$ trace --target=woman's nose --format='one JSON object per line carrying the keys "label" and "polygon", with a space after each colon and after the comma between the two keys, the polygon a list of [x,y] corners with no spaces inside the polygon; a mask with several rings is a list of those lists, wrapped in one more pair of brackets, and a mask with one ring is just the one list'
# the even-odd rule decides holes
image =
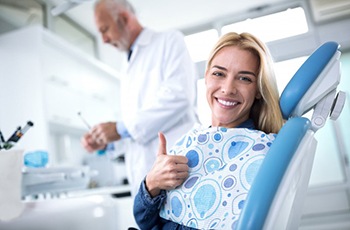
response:
{"label": "woman's nose", "polygon": [[226,95],[231,95],[231,94],[233,95],[237,93],[237,89],[233,81],[225,81],[221,88],[221,92],[225,94]]}

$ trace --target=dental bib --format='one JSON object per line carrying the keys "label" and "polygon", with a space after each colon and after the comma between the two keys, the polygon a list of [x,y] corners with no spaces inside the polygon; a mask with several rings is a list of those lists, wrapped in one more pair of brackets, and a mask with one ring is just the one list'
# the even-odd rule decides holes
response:
{"label": "dental bib", "polygon": [[239,216],[251,184],[266,154],[275,138],[275,134],[266,134],[261,131],[242,128],[234,128],[212,127],[210,128],[198,127],[193,129],[189,132],[170,150],[169,155],[183,155],[188,158],[189,176],[183,184],[174,190],[168,191],[166,200],[161,208],[160,213],[161,217],[186,226],[201,229],[233,229]]}

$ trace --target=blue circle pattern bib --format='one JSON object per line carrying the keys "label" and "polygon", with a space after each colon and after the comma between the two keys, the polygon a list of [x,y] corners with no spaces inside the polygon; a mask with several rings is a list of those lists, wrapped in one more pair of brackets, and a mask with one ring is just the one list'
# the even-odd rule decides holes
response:
{"label": "blue circle pattern bib", "polygon": [[234,229],[236,223],[253,180],[266,154],[275,138],[275,134],[266,134],[261,131],[243,128],[228,128],[218,127],[206,128],[201,127],[193,129],[179,141],[175,145],[170,151],[168,155],[184,155],[188,158],[189,176],[183,184],[174,190],[168,191],[166,200],[160,211],[161,217],[183,225],[199,229]]}

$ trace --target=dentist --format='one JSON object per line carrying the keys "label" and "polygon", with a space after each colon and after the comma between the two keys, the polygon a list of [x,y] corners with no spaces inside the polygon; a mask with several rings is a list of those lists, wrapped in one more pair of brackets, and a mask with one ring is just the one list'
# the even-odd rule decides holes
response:
{"label": "dentist", "polygon": [[108,147],[113,149],[115,143],[123,139],[129,139],[128,149],[125,154],[125,158],[128,180],[132,188],[132,196],[136,195],[139,185],[152,166],[155,160],[158,147],[157,132],[163,132],[167,137],[167,142],[170,146],[197,121],[196,110],[196,94],[197,76],[194,65],[187,50],[181,33],[177,31],[157,32],[142,26],[136,17],[132,6],[125,0],[98,0],[95,6],[95,20],[97,27],[101,34],[104,42],[115,46],[118,50],[126,53],[123,67],[120,93],[122,118],[120,121],[102,123],[95,126],[87,133],[83,137],[81,141],[85,149],[90,152]]}

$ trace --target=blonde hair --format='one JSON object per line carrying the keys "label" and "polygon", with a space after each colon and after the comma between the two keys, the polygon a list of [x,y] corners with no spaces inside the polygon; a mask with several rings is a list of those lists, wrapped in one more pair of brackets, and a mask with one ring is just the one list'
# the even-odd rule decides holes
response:
{"label": "blonde hair", "polygon": [[273,68],[273,62],[269,51],[265,44],[253,35],[248,33],[241,33],[241,34],[230,32],[221,37],[212,50],[209,56],[206,69],[210,67],[213,59],[222,48],[229,46],[236,46],[243,50],[246,50],[254,54],[258,59],[259,66],[258,73],[258,79],[257,84],[258,90],[261,95],[261,99],[256,99],[253,104],[250,113],[250,117],[254,122],[256,128],[265,132],[266,133],[278,133],[283,124],[283,120],[279,104],[279,95]]}

